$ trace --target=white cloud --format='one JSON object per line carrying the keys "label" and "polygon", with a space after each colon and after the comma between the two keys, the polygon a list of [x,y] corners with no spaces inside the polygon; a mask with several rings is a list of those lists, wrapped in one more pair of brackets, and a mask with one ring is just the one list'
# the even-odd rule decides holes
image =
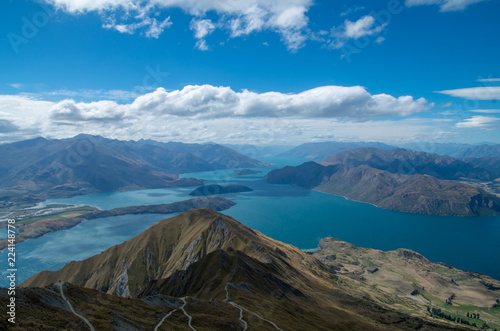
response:
{"label": "white cloud", "polygon": [[130,23],[122,23],[118,24],[114,18],[107,20],[107,23],[103,24],[103,28],[109,29],[113,29],[121,33],[133,34],[140,30],[144,30],[142,33],[148,38],[153,38],[157,39],[162,34],[164,30],[172,25],[172,23],[169,16],[162,21],[158,21],[156,18],[148,17],[144,17],[141,21]]}
{"label": "white cloud", "polygon": [[[103,27],[114,29],[123,33],[133,33],[144,27],[149,27],[145,35],[157,38],[165,28],[171,25],[170,21],[159,22],[153,16],[161,9],[179,8],[195,18],[195,20],[202,20],[208,12],[218,13],[219,21],[214,27],[228,30],[232,38],[266,30],[270,30],[278,33],[290,50],[296,50],[302,47],[307,37],[307,29],[308,20],[306,13],[313,4],[313,0],[195,0],[82,0],[44,0],[57,8],[72,14],[80,14],[90,12],[98,12],[103,16],[106,22]],[[126,12],[125,18],[116,19],[115,14],[122,11]],[[201,42],[202,38],[198,38],[198,47],[208,47],[205,42]],[[126,18],[134,18],[135,22],[129,22]]]}
{"label": "white cloud", "polygon": [[[283,143],[293,139],[298,143],[309,140],[318,135],[328,135],[334,128],[342,137],[356,135],[364,139],[373,139],[377,134],[382,138],[394,139],[398,135],[424,134],[427,124],[408,120],[398,121],[377,121],[369,119],[384,116],[404,116],[427,110],[434,105],[421,98],[416,100],[410,96],[395,97],[385,94],[372,95],[362,87],[324,86],[298,93],[288,94],[277,92],[258,93],[245,90],[238,92],[227,87],[203,86],[187,86],[181,90],[167,91],[162,88],[138,97],[131,103],[121,104],[111,100],[104,100],[92,102],[79,102],[69,99],[58,102],[40,100],[28,95],[14,96],[0,95],[0,137],[2,141],[19,140],[41,135],[47,137],[59,138],[73,136],[80,133],[96,134],[119,139],[130,139],[145,138],[194,142],[218,141],[223,142]],[[234,136],[235,131],[242,134]]]}
{"label": "white cloud", "polygon": [[[329,47],[335,49],[339,49],[343,47],[348,40],[356,40],[360,38],[368,36],[377,35],[382,32],[387,25],[387,23],[385,23],[377,26],[374,16],[366,15],[354,22],[346,19],[342,25],[337,27],[332,28],[331,36],[334,40],[329,41]],[[386,39],[382,36],[378,36],[375,41],[380,44]]]}
{"label": "white cloud", "polygon": [[217,87],[208,85],[200,86],[187,86],[181,90],[169,92],[161,88],[151,93],[138,97],[130,106],[134,111],[143,112],[153,112],[160,115],[193,116],[202,118],[235,117],[270,117],[274,116],[293,117],[341,117],[364,118],[383,116],[404,116],[429,109],[432,105],[422,98],[415,100],[410,96],[403,96],[396,98],[386,94],[371,95],[361,86],[346,87],[340,86],[323,86],[295,94],[286,94],[278,92],[257,93],[248,91],[236,92],[228,87]]}
{"label": "white cloud", "polygon": [[194,36],[197,40],[196,45],[197,48],[204,51],[210,49],[206,43],[205,37],[210,34],[216,29],[216,25],[209,19],[196,19],[192,18],[190,25],[190,29],[194,31]]}
{"label": "white cloud", "polygon": [[348,38],[354,39],[358,39],[364,36],[380,33],[384,28],[387,25],[385,24],[375,27],[374,26],[375,21],[374,17],[368,15],[361,18],[355,22],[353,22],[346,20],[344,24],[344,36]]}
{"label": "white cloud", "polygon": [[457,123],[456,126],[459,128],[471,128],[491,130],[500,128],[500,118],[495,117],[483,116],[473,116],[472,118],[466,119],[462,122]]}
{"label": "white cloud", "polygon": [[19,128],[15,123],[15,117],[10,114],[2,112],[0,112],[0,134],[2,134],[14,132],[18,130]]}
{"label": "white cloud", "polygon": [[485,87],[481,87],[467,88],[450,90],[438,91],[435,92],[439,93],[444,94],[456,97],[459,97],[471,100],[500,100],[500,87],[492,86]]}
{"label": "white cloud", "polygon": [[463,10],[470,5],[488,0],[406,0],[406,6],[411,7],[411,6],[428,5],[440,5],[440,11],[443,12]]}
{"label": "white cloud", "polygon": [[0,95],[0,112],[7,114],[11,114],[14,118],[18,118],[20,119],[29,125],[32,118],[37,118],[44,115],[48,114],[50,108],[53,104],[52,102],[48,101],[39,100],[35,98],[29,96],[19,95]]}
{"label": "white cloud", "polygon": [[20,140],[41,134],[47,122],[47,116],[53,103],[48,101],[38,100],[32,97],[21,95],[0,95],[0,132],[0,141],[4,142],[14,140]]}
{"label": "white cloud", "polygon": [[50,119],[59,122],[66,122],[91,121],[101,121],[101,122],[122,120],[126,116],[127,107],[123,105],[120,105],[113,101],[100,101],[88,103],[76,103],[72,100],[64,100],[57,103],[50,109]]}
{"label": "white cloud", "polygon": [[204,38],[215,30],[215,26],[210,19],[204,19],[200,20],[194,19],[191,22],[191,29],[194,30],[195,34],[195,38],[200,39]]}
{"label": "white cloud", "polygon": [[443,108],[451,107],[453,104],[451,101],[449,102],[447,102],[441,105],[440,107]]}

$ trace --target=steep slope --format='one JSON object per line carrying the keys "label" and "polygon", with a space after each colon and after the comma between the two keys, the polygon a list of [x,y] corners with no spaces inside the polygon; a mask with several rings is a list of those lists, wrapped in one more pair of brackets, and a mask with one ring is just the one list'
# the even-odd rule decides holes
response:
{"label": "steep slope", "polygon": [[409,175],[395,174],[365,166],[354,167],[343,165],[336,165],[324,166],[311,161],[295,167],[287,167],[272,171],[265,177],[270,184],[292,184],[326,193],[343,196],[358,201],[371,203],[383,208],[407,212],[427,214],[470,216],[496,214],[500,213],[500,198],[472,186],[454,181],[440,180],[428,175]]}
{"label": "steep slope", "polygon": [[[408,330],[417,328],[427,330],[461,329],[457,325],[428,320],[426,316],[414,317],[401,313],[379,304],[367,297],[354,296],[335,285],[338,279],[333,271],[313,257],[292,246],[271,239],[245,226],[231,218],[207,209],[199,209],[190,211],[170,219],[159,222],[138,236],[122,244],[113,247],[100,254],[80,262],[71,262],[56,272],[42,272],[25,281],[20,287],[39,286],[47,289],[21,289],[21,293],[32,291],[32,296],[37,296],[40,291],[53,291],[52,283],[67,282],[127,297],[142,298],[145,303],[167,301],[171,296],[179,298],[182,303],[177,303],[177,314],[182,313],[190,320],[183,319],[184,327],[188,323],[197,330],[230,329],[224,322],[231,318],[233,329],[245,329],[245,323],[250,329],[269,330]],[[86,314],[91,324],[97,317],[91,313],[95,306],[85,304],[94,299],[90,296],[78,294],[87,291],[78,287],[70,286],[79,305],[81,315]],[[123,319],[123,313],[130,305],[125,303],[118,314],[110,319]],[[32,301],[30,311],[40,312],[41,307]],[[126,322],[130,325],[136,322],[136,314],[131,314]],[[111,297],[96,296],[102,298],[101,305],[105,308]],[[208,308],[210,304],[219,306],[220,311]],[[156,320],[162,318],[156,313]],[[239,321],[235,319],[239,311]]]}
{"label": "steep slope", "polygon": [[0,145],[0,152],[4,161],[0,166],[0,201],[4,201],[4,206],[14,201],[21,202],[39,201],[48,197],[66,197],[81,194],[150,188],[189,186],[201,185],[203,181],[192,179],[179,179],[177,175],[182,173],[230,168],[265,166],[269,164],[258,161],[216,144],[204,144],[161,143],[152,141],[122,141],[107,139],[98,136],[80,135],[71,139],[57,140],[48,140],[41,138],[10,144]]}
{"label": "steep slope", "polygon": [[373,147],[381,149],[391,149],[395,147],[377,142],[318,142],[316,143],[306,143],[293,148],[279,155],[279,156],[283,157],[300,158],[315,161],[321,161],[342,152],[365,147]]}
{"label": "steep slope", "polygon": [[439,179],[458,180],[466,178],[482,180],[493,180],[497,178],[496,174],[486,169],[449,156],[404,150],[405,149],[398,149],[385,150],[374,148],[361,148],[355,150],[343,152],[321,162],[322,165],[333,165],[340,164],[357,167],[363,165],[393,173],[397,173],[411,175],[416,174],[429,175]]}

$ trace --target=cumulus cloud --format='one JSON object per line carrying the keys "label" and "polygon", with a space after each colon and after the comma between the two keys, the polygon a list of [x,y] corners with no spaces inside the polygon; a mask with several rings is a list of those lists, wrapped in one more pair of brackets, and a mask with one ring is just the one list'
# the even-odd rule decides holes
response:
{"label": "cumulus cloud", "polygon": [[389,121],[379,118],[384,116],[401,117],[429,109],[434,105],[422,98],[416,99],[410,96],[395,97],[387,94],[370,94],[364,87],[324,86],[297,93],[235,91],[228,87],[220,87],[209,85],[187,86],[179,90],[169,91],[159,88],[152,92],[141,95],[129,103],[121,104],[111,100],[88,102],[77,102],[71,99],[54,102],[40,100],[33,96],[24,95],[16,96],[0,95],[0,141],[20,140],[40,135],[55,138],[69,137],[82,133],[95,134],[120,139],[152,138],[164,141],[171,140],[191,142],[202,142],[213,141],[238,143],[245,141],[249,143],[288,143],[292,139],[298,143],[309,140],[318,135],[329,135],[334,129],[340,137],[356,135],[363,139],[375,139],[377,133],[381,138],[394,139],[398,135],[424,134],[428,124],[405,120]]}
{"label": "cumulus cloud", "polygon": [[124,118],[126,113],[126,106],[120,105],[113,101],[100,101],[88,103],[76,103],[72,100],[64,100],[54,105],[50,111],[50,119],[60,122],[60,121],[65,122],[90,121],[98,121],[103,122],[120,120]]}
{"label": "cumulus cloud", "polygon": [[13,119],[20,119],[20,121],[16,123],[22,127],[32,124],[32,119],[38,118],[47,114],[53,104],[53,102],[41,100],[30,96],[20,95],[0,95],[0,113],[4,114],[11,114]]}
{"label": "cumulus cloud", "polygon": [[460,97],[465,99],[474,100],[500,100],[500,87],[496,86],[488,86],[484,87],[480,87],[466,88],[450,90],[436,91],[438,93],[444,94],[456,97]]}
{"label": "cumulus cloud", "polygon": [[135,113],[142,113],[147,112],[161,115],[192,116],[202,118],[237,117],[270,117],[274,116],[307,118],[312,117],[339,117],[366,118],[382,116],[405,116],[429,109],[434,104],[430,104],[423,98],[415,100],[410,96],[402,96],[397,98],[386,94],[371,95],[366,89],[360,86],[347,87],[341,86],[323,86],[295,94],[286,94],[278,92],[255,93],[247,90],[237,92],[228,87],[219,87],[207,85],[187,86],[182,89],[169,92],[161,88],[137,98],[130,106],[131,110]]}
{"label": "cumulus cloud", "polygon": [[[57,8],[73,14],[78,14],[90,12],[98,12],[103,16],[106,22],[103,27],[117,30],[123,33],[134,33],[140,29],[146,27],[146,36],[157,38],[164,30],[173,23],[168,20],[158,21],[153,17],[157,14],[157,10],[173,8],[179,8],[193,16],[196,22],[207,21],[203,19],[208,12],[213,12],[219,15],[219,22],[212,28],[221,28],[229,31],[231,38],[265,30],[269,30],[279,33],[284,42],[290,50],[296,50],[303,46],[306,39],[306,28],[308,23],[307,12],[313,4],[313,0],[277,0],[273,1],[261,0],[199,0],[195,1],[175,0],[107,0],[84,1],[78,0],[44,0]],[[197,47],[203,49],[208,46],[202,37],[198,37]],[[118,20],[116,13],[126,12]],[[128,22],[129,18],[136,21]],[[195,35],[202,30],[195,31]]]}
{"label": "cumulus cloud", "polygon": [[473,128],[491,130],[500,128],[500,118],[495,117],[483,116],[473,116],[472,118],[466,119],[462,122],[457,123],[456,126],[459,128]]}
{"label": "cumulus cloud", "polygon": [[457,11],[466,9],[470,5],[488,0],[406,0],[406,6],[411,7],[411,6],[430,5],[440,5],[440,11],[442,12]]}

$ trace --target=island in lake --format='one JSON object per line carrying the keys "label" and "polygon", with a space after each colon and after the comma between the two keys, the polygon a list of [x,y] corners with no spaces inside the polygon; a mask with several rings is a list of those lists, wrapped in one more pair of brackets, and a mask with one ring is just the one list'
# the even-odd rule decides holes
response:
{"label": "island in lake", "polygon": [[233,185],[223,186],[214,184],[212,185],[207,185],[201,186],[192,191],[189,195],[194,196],[208,196],[213,195],[233,193],[247,192],[254,191],[250,188],[245,186],[237,185]]}

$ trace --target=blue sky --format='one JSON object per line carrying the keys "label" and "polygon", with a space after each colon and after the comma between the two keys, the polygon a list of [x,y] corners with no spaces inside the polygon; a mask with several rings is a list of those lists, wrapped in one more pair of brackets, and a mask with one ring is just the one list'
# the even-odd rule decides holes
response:
{"label": "blue sky", "polygon": [[331,140],[375,140],[392,143],[412,141],[500,143],[500,67],[498,63],[500,48],[500,2],[495,0],[318,1],[304,0],[202,0],[194,1],[166,0],[20,0],[0,2],[0,140],[5,142],[40,136],[59,138],[88,133],[123,139],[150,138],[165,141],[249,143],[258,144],[298,144],[303,142]]}

